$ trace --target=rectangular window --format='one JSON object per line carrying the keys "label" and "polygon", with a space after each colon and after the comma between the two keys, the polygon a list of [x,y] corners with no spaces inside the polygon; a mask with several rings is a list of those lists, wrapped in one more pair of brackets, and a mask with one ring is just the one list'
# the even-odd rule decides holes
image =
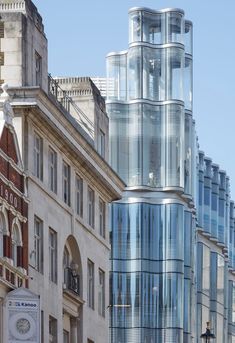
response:
{"label": "rectangular window", "polygon": [[49,148],[49,182],[49,186],[50,190],[54,192],[55,194],[57,191],[57,153],[51,148]]}
{"label": "rectangular window", "polygon": [[63,330],[63,343],[69,343],[69,332],[65,330]]}
{"label": "rectangular window", "polygon": [[2,20],[0,23],[0,38],[4,38],[4,23]]}
{"label": "rectangular window", "polygon": [[41,86],[42,82],[42,59],[40,55],[36,52],[35,53],[35,78],[36,86]]}
{"label": "rectangular window", "polygon": [[51,316],[49,316],[49,343],[57,343],[57,320]]}
{"label": "rectangular window", "polygon": [[87,269],[88,267],[88,273],[87,288],[88,292],[87,296],[88,306],[93,309],[94,309],[94,263],[92,261],[88,260],[88,264]]}
{"label": "rectangular window", "polygon": [[83,215],[83,180],[80,176],[76,176],[76,210],[78,215],[82,217]]}
{"label": "rectangular window", "polygon": [[37,271],[41,273],[43,273],[43,222],[39,218],[35,216],[34,221],[34,266]]}
{"label": "rectangular window", "polygon": [[41,137],[37,134],[35,132],[34,137],[34,175],[42,181],[43,179],[43,141]]}
{"label": "rectangular window", "polygon": [[94,228],[94,207],[95,209],[94,202],[94,192],[89,186],[88,189],[88,222],[91,227]]}
{"label": "rectangular window", "polygon": [[63,186],[62,184],[63,192],[63,198],[64,202],[70,206],[70,167],[67,163],[63,161]]}
{"label": "rectangular window", "polygon": [[100,269],[99,270],[99,279],[98,302],[98,312],[101,316],[105,317],[105,272]]}
{"label": "rectangular window", "polygon": [[41,343],[44,343],[44,313],[42,309],[41,312]]}
{"label": "rectangular window", "polygon": [[4,65],[4,52],[0,52],[0,64],[1,66]]}
{"label": "rectangular window", "polygon": [[105,237],[105,203],[100,197],[99,202],[99,226],[100,234],[104,239]]}
{"label": "rectangular window", "polygon": [[100,128],[99,132],[98,141],[98,151],[100,155],[104,158],[105,158],[105,134]]}
{"label": "rectangular window", "polygon": [[57,234],[54,230],[50,229],[49,230],[49,278],[51,281],[56,283],[57,281]]}

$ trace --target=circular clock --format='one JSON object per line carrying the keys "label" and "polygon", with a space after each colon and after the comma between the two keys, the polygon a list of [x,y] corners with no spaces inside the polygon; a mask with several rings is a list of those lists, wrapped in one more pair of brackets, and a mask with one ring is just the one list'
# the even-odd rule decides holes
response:
{"label": "circular clock", "polygon": [[16,321],[16,328],[18,332],[22,334],[26,334],[30,329],[30,325],[31,327],[29,320],[25,318],[21,318]]}
{"label": "circular clock", "polygon": [[27,340],[34,336],[36,332],[36,324],[34,318],[30,315],[29,311],[28,313],[24,312],[20,312],[22,313],[16,313],[14,314],[10,317],[9,326],[10,331],[13,336],[14,337],[19,340]]}

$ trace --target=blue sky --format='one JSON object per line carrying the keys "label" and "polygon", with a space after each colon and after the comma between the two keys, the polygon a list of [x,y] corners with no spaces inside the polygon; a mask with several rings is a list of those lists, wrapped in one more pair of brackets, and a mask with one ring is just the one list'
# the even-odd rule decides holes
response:
{"label": "blue sky", "polygon": [[43,18],[49,49],[49,72],[55,76],[105,76],[105,57],[108,52],[127,49],[128,40],[128,9],[137,6],[142,6],[157,9],[169,7],[175,7],[184,9],[187,18],[193,22],[194,28],[194,50],[193,54],[194,66],[194,116],[201,149],[226,171],[231,180],[231,191],[233,199],[235,199],[235,153],[233,149],[235,145],[235,111],[231,101],[235,98],[235,50],[234,46],[235,26],[235,0],[144,0],[70,0],[66,1],[58,0],[33,0]]}

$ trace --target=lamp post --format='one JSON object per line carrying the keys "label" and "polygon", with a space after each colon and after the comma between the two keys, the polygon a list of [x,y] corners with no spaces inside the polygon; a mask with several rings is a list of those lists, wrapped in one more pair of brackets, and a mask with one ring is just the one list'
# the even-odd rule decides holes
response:
{"label": "lamp post", "polygon": [[216,338],[216,336],[211,332],[210,327],[210,323],[208,320],[207,325],[206,332],[201,335],[200,337],[204,339],[202,340],[205,340],[205,343],[209,343],[211,338],[212,339]]}

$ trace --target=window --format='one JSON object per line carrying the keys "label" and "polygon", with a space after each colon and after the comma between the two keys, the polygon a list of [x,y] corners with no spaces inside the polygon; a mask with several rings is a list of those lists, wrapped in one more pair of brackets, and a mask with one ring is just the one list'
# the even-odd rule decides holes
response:
{"label": "window", "polygon": [[3,257],[4,252],[3,249],[3,238],[4,234],[5,222],[3,215],[1,213],[0,218],[0,257]]}
{"label": "window", "polygon": [[45,311],[41,310],[41,343],[44,343],[44,312]]}
{"label": "window", "polygon": [[99,130],[98,143],[98,151],[100,155],[104,158],[105,158],[105,133],[101,130]]}
{"label": "window", "polygon": [[35,53],[35,74],[36,78],[35,83],[36,81],[36,86],[41,86],[42,82],[42,59],[40,55],[36,52]]}
{"label": "window", "polygon": [[49,342],[52,343],[57,343],[57,320],[51,316],[49,316]]}
{"label": "window", "polygon": [[34,137],[34,175],[41,180],[43,180],[43,141],[41,137],[37,134],[35,132]]}
{"label": "window", "polygon": [[54,192],[55,194],[57,191],[57,153],[51,148],[49,148],[49,186],[50,190]]}
{"label": "window", "polygon": [[49,278],[51,281],[56,283],[57,281],[57,234],[54,230],[50,229],[49,230]]}
{"label": "window", "polygon": [[41,273],[43,273],[43,223],[39,218],[35,216],[34,223],[34,259],[35,257],[34,265],[35,269]]}
{"label": "window", "polygon": [[87,288],[88,292],[87,296],[88,300],[88,306],[93,309],[94,309],[94,263],[92,261],[88,260],[88,280],[87,282],[88,286]]}
{"label": "window", "polygon": [[99,226],[100,234],[104,239],[105,237],[105,202],[101,199],[99,199]]}
{"label": "window", "polygon": [[94,343],[94,341],[90,339],[89,340],[88,338],[87,343]]}
{"label": "window", "polygon": [[69,343],[69,332],[65,330],[63,330],[63,343]]}
{"label": "window", "polygon": [[16,224],[15,226],[14,224],[12,231],[12,255],[13,265],[16,267],[20,265],[20,263],[18,253],[18,246],[20,246],[21,241],[20,243],[19,229]]}
{"label": "window", "polygon": [[77,176],[76,177],[76,210],[78,215],[82,217],[83,215],[83,179],[81,177]]}
{"label": "window", "polygon": [[90,226],[94,228],[94,192],[89,186],[88,188],[88,222]]}
{"label": "window", "polygon": [[99,270],[99,279],[98,302],[98,312],[101,316],[105,317],[105,272],[100,269]]}
{"label": "window", "polygon": [[63,191],[63,198],[64,202],[70,206],[70,166],[65,162],[63,162],[63,186],[62,184]]}
{"label": "window", "polygon": [[0,38],[4,38],[4,23],[2,20],[0,23]]}
{"label": "window", "polygon": [[0,52],[0,65],[3,66],[4,64],[4,52]]}

